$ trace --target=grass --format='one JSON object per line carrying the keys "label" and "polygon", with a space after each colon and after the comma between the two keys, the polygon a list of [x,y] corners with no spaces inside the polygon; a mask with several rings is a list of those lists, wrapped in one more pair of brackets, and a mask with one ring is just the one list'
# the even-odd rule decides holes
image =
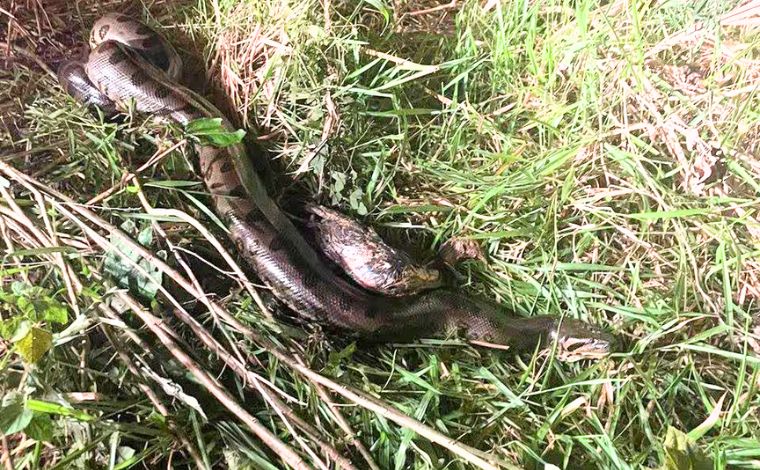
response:
{"label": "grass", "polygon": [[[473,468],[474,462],[369,409],[367,404],[331,393],[261,343],[162,278],[167,289],[139,316],[105,270],[120,243],[102,223],[122,226],[186,277],[193,273],[224,311],[324,376],[348,384],[498,462],[524,468],[678,468],[674,429],[689,435],[692,460],[709,459],[714,468],[760,468],[760,217],[758,47],[756,1],[746,13],[737,2],[456,1],[220,1],[129,3],[129,8],[170,37],[187,60],[187,81],[221,104],[271,162],[272,188],[287,209],[292,196],[319,200],[373,225],[389,240],[425,259],[453,236],[476,239],[488,260],[459,265],[462,288],[497,300],[519,315],[568,315],[607,327],[623,340],[623,351],[601,362],[564,364],[542,355],[516,357],[441,339],[361,350],[314,327],[293,328],[264,316],[250,285],[229,270],[208,236],[224,237],[207,209],[190,150],[183,145],[89,208],[101,219],[65,215],[60,194],[85,202],[119,184],[124,176],[182,139],[173,128],[137,117],[110,124],[81,110],[21,48],[53,67],[81,43],[98,14],[126,8],[118,2],[45,2],[35,7],[0,10],[1,30],[11,51],[0,74],[0,159],[40,182],[41,199],[4,169],[2,177],[12,182],[0,201],[3,292],[19,291],[0,310],[4,322],[17,316],[53,334],[53,347],[35,365],[20,355],[18,342],[0,341],[0,380],[5,415],[35,423],[5,437],[1,450],[20,468],[208,466],[277,469],[280,456],[220,404],[236,402],[311,465],[327,459],[320,441],[282,413],[292,409],[324,441],[360,468],[370,468],[330,405],[332,400],[380,468]],[[161,315],[197,368],[181,363],[147,325],[150,313]],[[216,354],[176,314],[165,295],[176,297],[224,347]],[[274,389],[231,373],[238,348],[251,372],[272,383]],[[215,398],[198,377],[205,370],[229,390],[228,402]],[[155,208],[177,208],[200,220],[199,228]],[[68,322],[56,325],[52,306],[65,306]],[[261,399],[277,389],[284,403]],[[29,299],[36,308],[24,311],[18,298]],[[146,283],[148,298],[157,284]]]}

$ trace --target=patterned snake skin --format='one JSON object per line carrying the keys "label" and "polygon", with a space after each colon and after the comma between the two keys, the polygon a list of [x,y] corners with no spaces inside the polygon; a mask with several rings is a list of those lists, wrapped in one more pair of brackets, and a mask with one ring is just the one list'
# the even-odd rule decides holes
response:
{"label": "patterned snake skin", "polygon": [[[351,284],[331,271],[267,194],[259,177],[252,167],[241,144],[222,148],[198,144],[196,149],[199,156],[200,172],[216,211],[229,229],[229,235],[244,258],[278,298],[300,316],[334,326],[371,341],[403,341],[457,332],[475,344],[515,349],[556,346],[559,358],[566,360],[603,357],[612,350],[612,337],[597,327],[573,319],[544,316],[525,318],[507,316],[498,306],[455,290],[439,289],[402,297],[390,297],[372,293]],[[227,128],[234,130],[219,111],[205,99],[176,82],[181,64],[172,46],[152,29],[130,17],[119,14],[108,14],[97,21],[92,28],[89,58],[84,62],[68,62],[59,69],[59,80],[66,90],[79,101],[106,109],[123,109],[132,101],[138,111],[167,117],[184,126],[197,118],[220,117]]]}

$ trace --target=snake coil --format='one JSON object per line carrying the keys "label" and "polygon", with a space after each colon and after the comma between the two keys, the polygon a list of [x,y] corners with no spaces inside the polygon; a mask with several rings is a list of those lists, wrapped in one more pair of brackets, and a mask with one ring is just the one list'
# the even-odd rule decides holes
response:
{"label": "snake coil", "polygon": [[[201,173],[215,210],[229,229],[229,235],[244,258],[278,298],[299,315],[337,327],[372,341],[405,341],[427,336],[458,332],[473,343],[514,348],[531,348],[556,344],[559,358],[567,360],[602,357],[610,352],[612,340],[609,334],[594,326],[574,319],[543,316],[524,318],[505,315],[497,305],[450,289],[436,289],[410,296],[390,297],[371,293],[347,282],[329,269],[266,192],[260,178],[251,166],[241,143],[224,148],[196,145]],[[178,56],[170,44],[152,29],[128,16],[112,12],[97,20],[92,29],[89,56],[85,62],[68,62],[59,69],[59,80],[67,91],[79,101],[109,110],[123,109],[132,100],[138,111],[164,116],[184,125],[198,118],[221,117],[226,128],[233,129],[222,114],[208,101],[177,82],[180,64]]]}

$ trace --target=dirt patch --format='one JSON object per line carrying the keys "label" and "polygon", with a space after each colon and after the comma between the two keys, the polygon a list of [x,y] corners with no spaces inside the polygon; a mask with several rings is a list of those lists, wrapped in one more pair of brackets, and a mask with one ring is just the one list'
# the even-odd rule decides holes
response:
{"label": "dirt patch", "polygon": [[397,33],[424,33],[446,35],[454,34],[456,24],[455,19],[461,5],[457,0],[446,1],[436,0],[410,0],[408,1],[395,1],[394,15]]}

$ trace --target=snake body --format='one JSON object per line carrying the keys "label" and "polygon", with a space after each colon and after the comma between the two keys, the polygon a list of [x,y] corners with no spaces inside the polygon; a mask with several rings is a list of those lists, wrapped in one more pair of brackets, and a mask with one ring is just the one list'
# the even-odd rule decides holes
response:
{"label": "snake body", "polygon": [[[457,332],[476,344],[492,344],[512,348],[534,348],[537,344],[550,345],[555,341],[561,358],[571,359],[600,357],[609,353],[612,344],[610,335],[595,326],[569,318],[561,319],[548,316],[522,318],[505,315],[496,304],[450,289],[435,289],[409,296],[391,297],[369,292],[350,283],[331,271],[265,191],[264,186],[249,161],[241,144],[221,148],[198,144],[199,168],[214,208],[229,230],[229,236],[242,256],[279,299],[300,316],[334,326],[372,341],[402,341]],[[86,62],[63,65],[59,71],[59,79],[69,93],[79,100],[100,106],[112,103],[121,110],[131,101],[138,111],[168,117],[183,126],[198,118],[221,117],[225,127],[233,131],[232,126],[210,102],[176,82],[176,53],[164,39],[150,28],[128,16],[109,13],[94,24],[90,40],[91,51]]]}

